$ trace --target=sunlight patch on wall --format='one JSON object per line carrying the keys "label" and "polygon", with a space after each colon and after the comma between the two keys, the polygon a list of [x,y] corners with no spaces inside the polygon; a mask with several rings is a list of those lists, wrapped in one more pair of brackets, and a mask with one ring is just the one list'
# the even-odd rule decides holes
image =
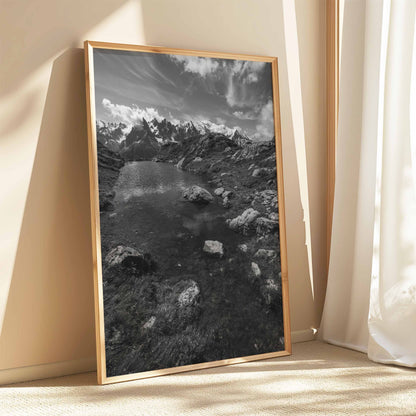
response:
{"label": "sunlight patch on wall", "polygon": [[299,182],[301,202],[303,208],[305,228],[305,243],[307,247],[309,272],[312,294],[313,299],[314,297],[313,271],[312,262],[312,251],[311,242],[310,219],[307,167],[305,141],[305,133],[303,111],[301,85],[299,50],[295,4],[292,0],[283,0],[284,28],[286,48],[289,89],[291,110],[293,119],[293,124]]}

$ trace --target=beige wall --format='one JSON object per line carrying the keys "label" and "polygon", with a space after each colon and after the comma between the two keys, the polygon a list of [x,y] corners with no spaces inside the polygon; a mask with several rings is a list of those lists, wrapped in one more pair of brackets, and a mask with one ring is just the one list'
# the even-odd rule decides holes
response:
{"label": "beige wall", "polygon": [[[86,121],[82,43],[85,39],[276,56],[279,60],[283,146],[287,220],[291,315],[293,331],[301,331],[319,325],[325,278],[325,190],[326,186],[324,88],[324,17],[323,0],[298,0],[294,11],[292,0],[144,0],[140,1],[114,0],[45,0],[37,2],[18,0],[3,3],[0,21],[1,50],[0,85],[0,228],[1,232],[0,251],[0,370],[58,362],[84,360],[94,356],[93,286],[90,242]],[[299,49],[298,59],[286,59],[286,47]],[[283,20],[292,11],[296,12],[297,27],[289,18],[290,25]],[[304,137],[295,131],[300,119],[303,124]],[[292,76],[290,91],[288,75],[300,70],[300,78]],[[306,244],[311,229],[310,262]],[[302,95],[292,85],[301,83]]]}

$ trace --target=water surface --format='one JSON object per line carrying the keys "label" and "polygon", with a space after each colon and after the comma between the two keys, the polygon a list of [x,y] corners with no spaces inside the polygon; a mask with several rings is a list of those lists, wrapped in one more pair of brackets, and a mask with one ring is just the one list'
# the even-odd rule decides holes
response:
{"label": "water surface", "polygon": [[225,215],[227,211],[220,205],[220,201],[204,205],[196,204],[185,200],[182,196],[183,190],[193,185],[198,185],[213,192],[209,185],[202,178],[191,173],[180,170],[170,164],[144,161],[127,163],[122,169],[114,188],[115,192],[115,208],[114,225],[124,232],[123,238],[126,243],[132,243],[139,249],[149,252],[156,259],[161,261],[160,267],[171,275],[185,268],[192,269],[192,261],[201,256],[204,241],[208,239],[221,241],[228,250],[234,250],[240,241],[241,237],[229,229],[225,223]]}

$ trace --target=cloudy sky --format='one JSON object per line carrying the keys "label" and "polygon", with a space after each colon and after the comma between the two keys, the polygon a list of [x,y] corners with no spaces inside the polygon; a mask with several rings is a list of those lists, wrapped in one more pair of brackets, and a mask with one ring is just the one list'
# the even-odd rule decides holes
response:
{"label": "cloudy sky", "polygon": [[148,120],[165,118],[175,123],[184,121],[209,122],[217,126],[225,126],[231,129],[237,128],[254,139],[261,140],[273,138],[273,117],[271,63],[208,58],[179,55],[171,55],[98,49],[94,49],[94,63],[96,110],[96,116],[98,120],[123,122],[129,125],[139,122],[143,118]]}

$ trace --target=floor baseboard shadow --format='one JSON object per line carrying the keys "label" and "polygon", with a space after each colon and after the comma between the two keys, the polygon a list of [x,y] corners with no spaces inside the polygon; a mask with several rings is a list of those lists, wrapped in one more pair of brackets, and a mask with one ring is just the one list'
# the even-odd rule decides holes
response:
{"label": "floor baseboard shadow", "polygon": [[21,382],[56,377],[92,371],[96,371],[96,361],[95,357],[89,357],[80,359],[51,363],[29,366],[14,368],[0,370],[0,385],[9,384]]}
{"label": "floor baseboard shadow", "polygon": [[[95,371],[96,369],[96,357],[89,357],[80,359],[60,362],[13,368],[0,370],[0,385],[10,384],[14,383],[57,377],[86,372]],[[305,329],[307,330],[292,331],[291,335],[292,343],[297,343],[310,341],[314,340],[316,331],[312,329]]]}

